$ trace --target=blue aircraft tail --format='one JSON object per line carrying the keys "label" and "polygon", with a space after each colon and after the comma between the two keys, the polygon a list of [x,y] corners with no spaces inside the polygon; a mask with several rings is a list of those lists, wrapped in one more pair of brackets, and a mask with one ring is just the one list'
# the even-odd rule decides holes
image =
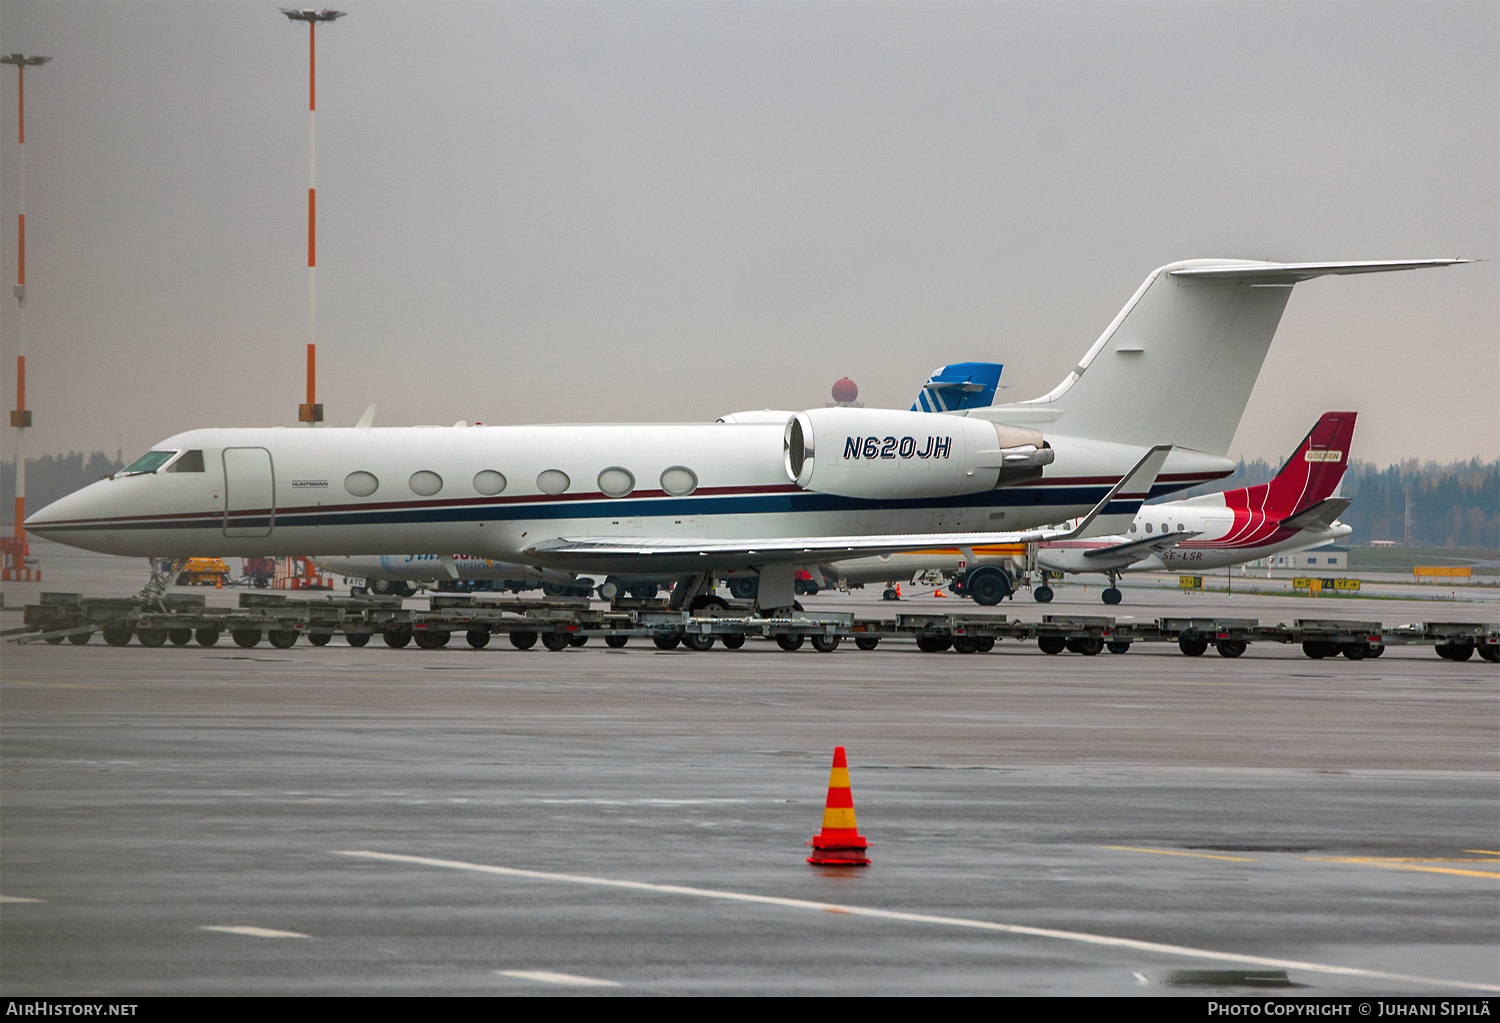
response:
{"label": "blue aircraft tail", "polygon": [[911,411],[943,412],[990,406],[993,402],[1003,368],[1002,364],[970,362],[947,365],[937,369],[923,386]]}

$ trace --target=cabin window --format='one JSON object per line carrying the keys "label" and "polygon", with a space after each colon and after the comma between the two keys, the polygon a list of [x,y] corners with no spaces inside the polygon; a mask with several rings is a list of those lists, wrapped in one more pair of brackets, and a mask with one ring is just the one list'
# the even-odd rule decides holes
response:
{"label": "cabin window", "polygon": [[1137,526],[1134,522],[1130,525],[1129,532],[1133,534],[1137,533]]}
{"label": "cabin window", "polygon": [[1184,523],[1179,522],[1176,527],[1177,531],[1181,532],[1186,531],[1186,527]]}
{"label": "cabin window", "polygon": [[1165,522],[1161,524],[1161,531],[1165,533],[1169,531],[1169,524]]}
{"label": "cabin window", "polygon": [[120,471],[119,475],[125,475],[141,473],[153,473],[174,456],[178,452],[171,450],[165,451],[149,451]]}
{"label": "cabin window", "polygon": [[507,485],[506,477],[500,472],[493,470],[485,470],[476,474],[473,480],[474,489],[479,493],[488,496],[493,496],[503,492]]}
{"label": "cabin window", "polygon": [[553,469],[548,469],[539,474],[537,478],[537,487],[543,493],[555,496],[560,495],[567,491],[571,484],[570,478],[564,471]]}
{"label": "cabin window", "polygon": [[352,495],[358,497],[366,497],[372,495],[378,490],[379,482],[376,476],[371,473],[363,471],[357,471],[349,474],[344,481],[345,488]]}
{"label": "cabin window", "polygon": [[1149,533],[1153,532],[1153,526],[1149,523],[1145,523],[1145,532]]}
{"label": "cabin window", "polygon": [[600,473],[597,480],[600,491],[610,498],[623,498],[633,491],[635,484],[635,479],[632,473],[621,467],[612,467],[604,470]]}
{"label": "cabin window", "polygon": [[195,449],[186,451],[167,468],[167,472],[172,473],[186,472],[201,473],[205,472],[205,466],[203,452]]}
{"label": "cabin window", "polygon": [[1313,565],[1317,564],[1317,557],[1310,557],[1306,560],[1308,565]]}
{"label": "cabin window", "polygon": [[415,473],[409,478],[409,486],[412,491],[420,496],[434,496],[443,488],[443,481],[440,475],[431,471],[423,470]]}
{"label": "cabin window", "polygon": [[686,496],[694,492],[698,485],[698,478],[693,471],[683,466],[675,466],[669,468],[662,473],[660,480],[661,486],[664,492],[673,496]]}

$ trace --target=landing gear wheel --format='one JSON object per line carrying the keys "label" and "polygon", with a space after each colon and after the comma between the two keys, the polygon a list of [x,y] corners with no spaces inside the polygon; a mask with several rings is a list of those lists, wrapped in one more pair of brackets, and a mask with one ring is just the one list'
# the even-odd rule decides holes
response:
{"label": "landing gear wheel", "polygon": [[153,629],[136,629],[136,637],[140,645],[153,648],[163,646],[167,639],[167,630]]}
{"label": "landing gear wheel", "polygon": [[268,635],[268,639],[272,646],[278,649],[288,649],[296,644],[300,634],[294,630],[273,630]]}
{"label": "landing gear wheel", "polygon": [[1247,645],[1245,641],[1235,640],[1221,640],[1216,644],[1219,655],[1226,658],[1236,658],[1240,656],[1245,652]]}
{"label": "landing gear wheel", "polygon": [[322,647],[326,646],[330,643],[332,636],[330,633],[310,633],[307,638],[310,644],[317,647]]}
{"label": "landing gear wheel", "polygon": [[1121,592],[1118,588],[1111,586],[1103,591],[1102,596],[1103,602],[1108,605],[1116,605],[1120,604],[1122,600],[1122,596]]}
{"label": "landing gear wheel", "polygon": [[730,650],[737,650],[742,648],[745,644],[746,638],[743,634],[736,633],[732,633],[718,637],[724,648]]}
{"label": "landing gear wheel", "polygon": [[653,637],[654,644],[661,650],[671,650],[676,648],[682,640],[682,635],[675,632],[657,635]]}
{"label": "landing gear wheel", "polygon": [[712,634],[700,633],[691,633],[683,635],[682,644],[688,649],[699,652],[705,652],[712,648],[716,639]]}
{"label": "landing gear wheel", "polygon": [[841,637],[837,635],[828,635],[814,635],[811,639],[811,643],[815,650],[821,653],[830,653],[835,651],[840,643]]}
{"label": "landing gear wheel", "polygon": [[236,629],[231,631],[231,638],[238,647],[249,649],[258,645],[263,635],[259,629]]}
{"label": "landing gear wheel", "polygon": [[1033,590],[1034,599],[1038,602],[1043,603],[1051,602],[1055,594],[1050,586],[1042,585]]}
{"label": "landing gear wheel", "polygon": [[1050,655],[1056,655],[1061,653],[1066,647],[1066,641],[1063,637],[1053,636],[1045,636],[1037,638],[1038,648],[1044,653]]}
{"label": "landing gear wheel", "polygon": [[88,632],[71,634],[67,637],[69,642],[74,645],[86,645],[92,637],[92,633]]}
{"label": "landing gear wheel", "polygon": [[758,578],[745,576],[743,577],[732,577],[727,580],[728,587],[732,596],[741,600],[752,600],[758,595]]}
{"label": "landing gear wheel", "polygon": [[193,637],[193,633],[191,629],[173,629],[168,631],[167,635],[170,643],[175,646],[185,646],[192,642]]}
{"label": "landing gear wheel", "polygon": [[606,646],[612,649],[617,649],[624,648],[627,644],[630,637],[621,635],[611,635],[605,637]]}
{"label": "landing gear wheel", "polygon": [[545,648],[555,652],[567,649],[571,644],[571,639],[567,633],[561,632],[548,632],[541,635],[541,640]]}
{"label": "landing gear wheel", "polygon": [[1130,641],[1112,640],[1107,645],[1108,651],[1113,654],[1123,654],[1128,652],[1131,646]]}
{"label": "landing gear wheel", "polygon": [[358,648],[366,646],[369,642],[371,637],[369,633],[346,633],[345,638],[346,644],[352,647]]}
{"label": "landing gear wheel", "polygon": [[624,586],[615,576],[609,576],[598,588],[598,594],[601,599],[608,601],[612,601],[624,592]]}
{"label": "landing gear wheel", "polygon": [[520,630],[509,632],[509,640],[513,647],[519,650],[529,650],[536,644],[538,635],[535,631]]}
{"label": "landing gear wheel", "polygon": [[804,637],[800,634],[784,634],[777,635],[776,640],[778,645],[782,650],[790,652],[798,650],[804,644]]}
{"label": "landing gear wheel", "polygon": [[483,649],[490,643],[491,633],[486,629],[468,629],[465,634],[466,641],[471,648],[478,649]]}
{"label": "landing gear wheel", "polygon": [[630,595],[636,599],[643,600],[652,600],[656,599],[659,593],[659,585],[652,583],[647,584],[640,584],[630,588]]}
{"label": "landing gear wheel", "polygon": [[1012,594],[1012,587],[1008,577],[997,568],[984,568],[970,573],[963,581],[963,595],[968,596],[981,606],[995,606]]}
{"label": "landing gear wheel", "polygon": [[1191,657],[1198,657],[1205,653],[1208,647],[1208,640],[1201,638],[1189,638],[1185,637],[1179,639],[1178,644],[1182,653]]}
{"label": "landing gear wheel", "polygon": [[881,599],[885,601],[895,601],[899,599],[896,589],[892,587],[888,587],[883,591]]}
{"label": "landing gear wheel", "polygon": [[854,642],[859,650],[870,651],[877,648],[879,641],[879,637],[857,636]]}
{"label": "landing gear wheel", "polygon": [[701,594],[692,600],[689,611],[696,612],[711,608],[729,611],[729,603],[724,599],[712,594]]}

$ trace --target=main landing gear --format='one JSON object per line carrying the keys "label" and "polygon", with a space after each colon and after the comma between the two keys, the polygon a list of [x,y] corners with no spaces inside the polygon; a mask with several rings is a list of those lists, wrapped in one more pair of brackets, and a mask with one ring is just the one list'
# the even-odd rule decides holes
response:
{"label": "main landing gear", "polygon": [[1118,579],[1119,573],[1113,569],[1107,572],[1110,584],[1102,593],[1102,602],[1108,605],[1117,605],[1121,603],[1122,599],[1122,595],[1116,584]]}

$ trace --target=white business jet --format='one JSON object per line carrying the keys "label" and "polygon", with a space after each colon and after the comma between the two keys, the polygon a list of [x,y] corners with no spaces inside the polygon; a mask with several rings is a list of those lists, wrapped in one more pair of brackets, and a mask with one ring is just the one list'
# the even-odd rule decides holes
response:
{"label": "white business jet", "polygon": [[[755,570],[761,609],[790,608],[798,567],[848,557],[949,546],[1089,537],[1126,530],[1145,497],[1227,476],[1234,464],[1224,457],[1294,284],[1319,276],[1422,268],[1465,260],[1289,264],[1195,259],[1154,270],[1064,382],[1036,400],[946,414],[833,407],[799,412],[788,421],[697,424],[586,424],[506,427],[194,430],[169,438],[124,469],[35,513],[25,527],[49,539],[104,553],[161,558],[295,554],[464,553],[546,568],[679,575],[673,606],[691,606],[721,571]],[[1080,523],[1063,535],[1042,528],[1075,516]]]}

